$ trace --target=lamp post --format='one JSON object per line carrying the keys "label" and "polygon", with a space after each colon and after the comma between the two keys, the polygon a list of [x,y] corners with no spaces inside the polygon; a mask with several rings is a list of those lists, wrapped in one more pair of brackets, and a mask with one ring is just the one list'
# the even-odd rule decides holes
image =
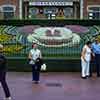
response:
{"label": "lamp post", "polygon": [[80,0],[80,19],[83,19],[83,2],[84,4],[83,0]]}
{"label": "lamp post", "polygon": [[22,8],[23,0],[19,0],[19,18],[22,19]]}

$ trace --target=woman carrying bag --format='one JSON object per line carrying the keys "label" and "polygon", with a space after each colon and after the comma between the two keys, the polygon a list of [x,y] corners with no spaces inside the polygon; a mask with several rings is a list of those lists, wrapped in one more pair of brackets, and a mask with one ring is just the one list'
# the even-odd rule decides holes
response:
{"label": "woman carrying bag", "polygon": [[41,52],[38,48],[37,44],[35,43],[33,43],[32,48],[29,52],[28,58],[29,60],[29,64],[33,65],[32,66],[32,81],[37,84],[39,83],[40,73],[42,63],[42,59]]}

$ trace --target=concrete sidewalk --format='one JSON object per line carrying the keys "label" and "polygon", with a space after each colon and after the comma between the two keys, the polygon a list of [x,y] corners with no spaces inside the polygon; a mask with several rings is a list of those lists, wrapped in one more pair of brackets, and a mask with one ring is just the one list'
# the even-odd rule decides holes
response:
{"label": "concrete sidewalk", "polygon": [[[81,79],[80,77],[80,73],[67,73],[69,72],[63,73],[41,73],[41,75],[40,84],[33,84],[31,81],[31,73],[29,72],[22,73],[20,72],[9,72],[7,75],[7,80],[13,99],[14,100],[99,100],[100,98],[100,78],[97,78],[95,74],[94,74],[92,78],[86,79]],[[0,88],[0,100],[4,100],[1,98],[4,98],[4,94],[2,88]]]}

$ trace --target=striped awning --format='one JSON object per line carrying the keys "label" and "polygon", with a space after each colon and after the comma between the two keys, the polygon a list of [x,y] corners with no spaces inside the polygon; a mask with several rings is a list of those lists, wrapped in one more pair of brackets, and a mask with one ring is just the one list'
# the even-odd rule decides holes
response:
{"label": "striped awning", "polygon": [[32,6],[72,6],[73,4],[73,2],[78,1],[79,3],[79,0],[23,0],[25,1],[29,1],[29,5]]}
{"label": "striped awning", "polygon": [[63,2],[59,1],[61,2],[29,2],[29,5],[32,6],[69,6],[67,5],[72,6],[73,4],[73,2]]}
{"label": "striped awning", "polygon": [[[77,1],[81,1],[79,0],[28,0],[26,1],[33,2],[70,2]],[[25,1],[26,0],[24,0],[24,1]]]}

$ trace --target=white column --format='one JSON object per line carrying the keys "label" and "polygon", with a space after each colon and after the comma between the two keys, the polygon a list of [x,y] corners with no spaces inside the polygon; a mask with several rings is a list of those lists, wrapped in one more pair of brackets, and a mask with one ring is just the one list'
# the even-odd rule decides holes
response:
{"label": "white column", "polygon": [[83,0],[80,0],[80,19],[83,19]]}
{"label": "white column", "polygon": [[19,0],[19,18],[22,19],[22,6],[23,0]]}

